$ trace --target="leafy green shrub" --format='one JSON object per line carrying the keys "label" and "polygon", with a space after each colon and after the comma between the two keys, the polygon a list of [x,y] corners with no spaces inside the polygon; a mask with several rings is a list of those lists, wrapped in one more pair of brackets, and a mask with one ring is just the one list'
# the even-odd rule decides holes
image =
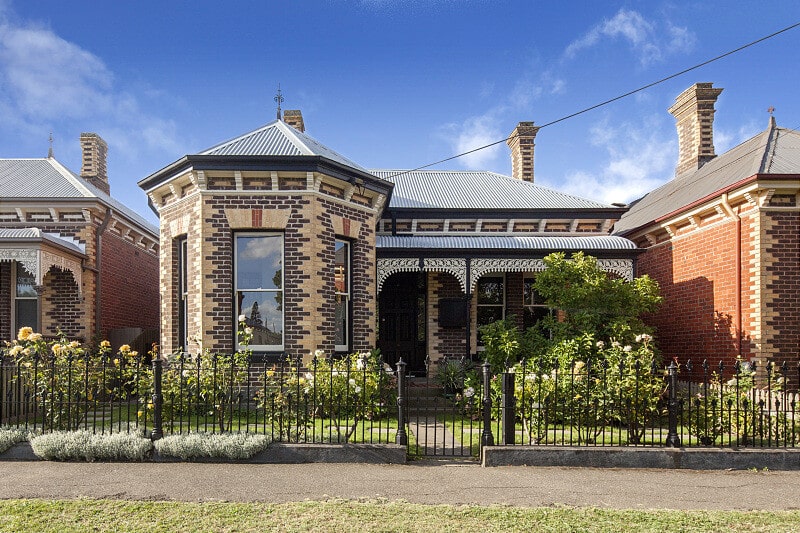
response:
{"label": "leafy green shrub", "polygon": [[121,433],[106,435],[93,434],[87,431],[59,431],[38,436],[31,439],[31,446],[35,455],[46,460],[66,461],[70,460],[101,461],[140,461],[146,459],[153,447],[150,439],[133,434]]}
{"label": "leafy green shrub", "polygon": [[220,434],[193,433],[184,435],[171,435],[155,441],[155,448],[158,453],[164,456],[172,456],[187,460],[202,458],[223,458],[237,460],[247,459],[266,449],[270,443],[270,438],[265,435],[243,434]]}
{"label": "leafy green shrub", "polygon": [[515,318],[512,314],[505,318],[478,328],[484,345],[483,359],[490,364],[494,374],[500,373],[517,362],[521,354],[522,342],[522,335],[514,322]]}

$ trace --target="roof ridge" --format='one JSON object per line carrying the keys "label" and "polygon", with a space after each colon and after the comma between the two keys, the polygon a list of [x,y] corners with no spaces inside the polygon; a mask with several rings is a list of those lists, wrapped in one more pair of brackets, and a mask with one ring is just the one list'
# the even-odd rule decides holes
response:
{"label": "roof ridge", "polygon": [[100,199],[103,199],[93,192],[88,186],[89,184],[82,179],[55,158],[45,158],[49,163],[77,189],[85,196],[89,197],[93,196]]}
{"label": "roof ridge", "polygon": [[290,139],[297,149],[305,155],[314,155],[314,152],[300,136],[298,131],[293,127],[288,125],[279,119],[275,124],[276,127]]}

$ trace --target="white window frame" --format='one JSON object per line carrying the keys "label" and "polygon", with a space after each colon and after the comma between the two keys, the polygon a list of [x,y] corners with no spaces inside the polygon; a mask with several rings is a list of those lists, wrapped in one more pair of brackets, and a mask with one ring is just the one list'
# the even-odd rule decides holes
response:
{"label": "white window frame", "polygon": [[[334,286],[335,297],[344,296],[345,302],[344,344],[336,344],[334,348],[336,352],[344,352],[349,351],[350,347],[351,319],[351,301],[352,279],[352,264],[351,257],[352,249],[351,242],[346,240],[337,238],[334,244],[343,243],[346,249],[346,282],[345,291],[338,291]],[[335,258],[334,260],[334,270],[336,267]],[[336,275],[334,271],[334,280]],[[334,327],[338,328],[338,324]]]}
{"label": "white window frame", "polygon": [[[233,307],[234,314],[233,321],[235,325],[234,329],[238,331],[238,314],[240,311],[238,308],[238,296],[239,292],[260,292],[279,293],[282,295],[281,302],[281,326],[280,328],[282,341],[280,345],[258,345],[252,344],[247,347],[251,350],[262,352],[276,352],[283,351],[285,347],[285,315],[286,311],[285,296],[285,234],[282,232],[252,232],[244,231],[233,233],[233,292],[234,296]],[[253,289],[249,288],[240,290],[238,282],[238,270],[237,265],[239,242],[239,237],[280,237],[281,241],[281,289]],[[235,334],[237,350],[245,348],[238,343],[238,334]]]}

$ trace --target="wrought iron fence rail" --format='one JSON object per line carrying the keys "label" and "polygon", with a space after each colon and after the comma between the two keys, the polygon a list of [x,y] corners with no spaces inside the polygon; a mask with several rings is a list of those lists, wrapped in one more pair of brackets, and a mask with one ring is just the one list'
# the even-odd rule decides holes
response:
{"label": "wrought iron fence rail", "polygon": [[[99,433],[138,432],[154,436],[197,432],[269,434],[277,442],[407,444],[412,455],[476,455],[481,447],[499,444],[534,446],[559,445],[582,446],[653,446],[800,447],[800,419],[797,415],[798,394],[785,390],[789,367],[766,366],[758,375],[755,367],[711,368],[705,363],[700,381],[678,381],[679,374],[697,375],[691,363],[667,368],[581,364],[544,373],[522,371],[493,375],[487,363],[480,367],[473,386],[447,391],[426,407],[410,391],[403,361],[391,369],[375,356],[354,355],[341,360],[315,359],[306,365],[295,359],[268,366],[232,356],[181,356],[166,361],[87,356],[57,363],[47,358],[23,361],[0,360],[0,424],[42,432],[83,429]],[[432,388],[434,372],[424,386]]]}

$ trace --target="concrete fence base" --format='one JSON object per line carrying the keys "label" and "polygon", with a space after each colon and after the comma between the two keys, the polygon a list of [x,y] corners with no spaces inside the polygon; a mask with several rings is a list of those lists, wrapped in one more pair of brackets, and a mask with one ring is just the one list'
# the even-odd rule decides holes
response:
{"label": "concrete fence base", "polygon": [[741,469],[800,470],[800,449],[762,449],[698,448],[584,448],[552,446],[493,446],[482,448],[482,464],[487,467],[498,466],[552,466],[683,469],[709,470],[722,469]]}

